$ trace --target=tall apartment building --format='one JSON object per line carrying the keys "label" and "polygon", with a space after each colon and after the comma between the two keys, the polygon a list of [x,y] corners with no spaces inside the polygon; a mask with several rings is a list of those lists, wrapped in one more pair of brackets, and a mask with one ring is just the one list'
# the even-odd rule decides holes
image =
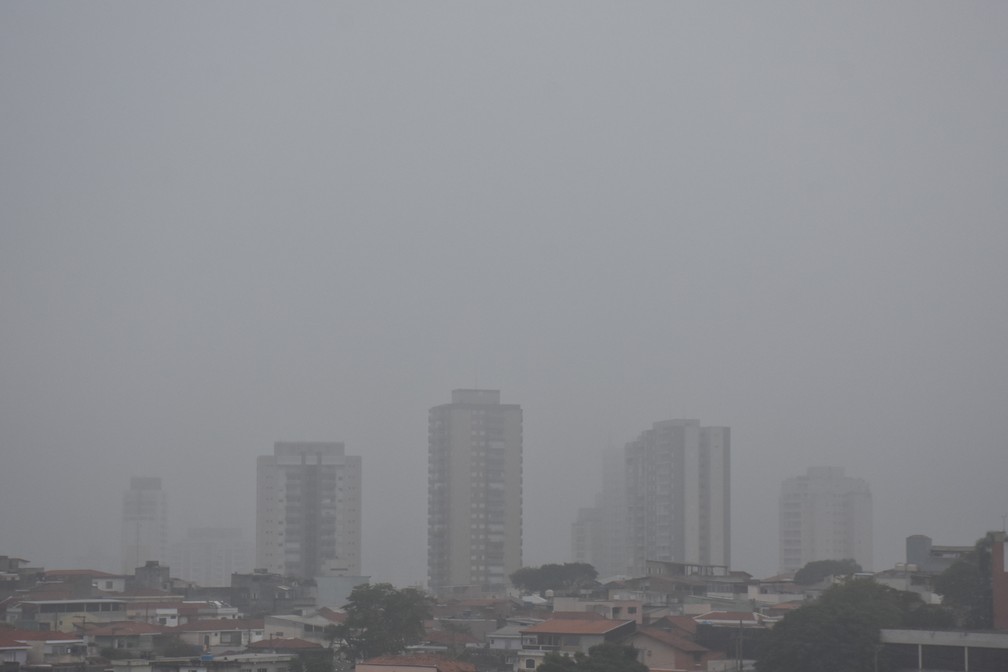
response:
{"label": "tall apartment building", "polygon": [[121,565],[123,574],[133,574],[136,568],[144,566],[147,561],[166,562],[167,542],[167,497],[161,486],[161,479],[156,477],[131,477],[130,487],[123,496]]}
{"label": "tall apartment building", "polygon": [[256,567],[285,576],[304,578],[332,575],[359,575],[361,560],[361,457],[345,455],[344,443],[310,442],[277,442],[274,447],[274,455],[258,457],[256,551]]}
{"label": "tall apartment building", "polygon": [[843,469],[838,467],[812,467],[803,475],[786,479],[782,485],[779,503],[780,521],[779,533],[780,567],[782,572],[796,571],[811,561],[853,559],[867,571],[871,570],[873,557],[872,500],[868,483],[862,479],[845,476]]}
{"label": "tall apartment building", "polygon": [[173,575],[204,587],[230,586],[232,573],[246,574],[252,571],[252,548],[241,528],[223,527],[201,527],[188,529],[185,537],[173,543],[169,555],[169,564]]}
{"label": "tall apartment building", "polygon": [[466,590],[497,591],[509,585],[509,575],[522,566],[522,409],[517,404],[501,404],[499,390],[460,389],[452,392],[452,403],[433,407],[429,413],[428,574],[429,588],[436,593]]}
{"label": "tall apartment building", "polygon": [[625,464],[627,508],[627,549],[631,574],[644,576],[647,561],[652,560],[730,566],[730,429],[726,427],[701,427],[698,420],[669,420],[656,423],[625,447]]}
{"label": "tall apartment building", "polygon": [[629,560],[626,543],[626,528],[627,510],[624,448],[605,450],[602,459],[603,471],[601,491],[595,497],[594,506],[579,509],[577,519],[572,526],[571,543],[571,561],[591,564],[602,578],[627,574]]}

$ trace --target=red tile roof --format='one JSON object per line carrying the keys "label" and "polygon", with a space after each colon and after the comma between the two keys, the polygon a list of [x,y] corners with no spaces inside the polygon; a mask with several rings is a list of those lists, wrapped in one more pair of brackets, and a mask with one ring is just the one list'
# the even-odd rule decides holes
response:
{"label": "red tile roof", "polygon": [[476,672],[476,668],[473,664],[430,654],[416,654],[418,655],[383,656],[363,661],[365,665],[435,668],[439,672]]}
{"label": "red tile roof", "polygon": [[82,638],[72,633],[57,631],[42,631],[13,629],[0,631],[5,637],[19,641],[83,641]]}
{"label": "red tile roof", "polygon": [[689,640],[675,635],[669,632],[654,628],[646,627],[638,629],[638,634],[649,637],[666,645],[684,652],[699,653],[710,651],[704,647]]}
{"label": "red tile roof", "polygon": [[664,624],[691,634],[696,634],[697,630],[697,623],[692,617],[683,615],[667,615],[652,624],[656,629],[664,629]]}
{"label": "red tile roof", "polygon": [[584,619],[587,620],[597,620],[606,618],[603,614],[593,611],[553,611],[551,617],[555,619],[572,620]]}
{"label": "red tile roof", "polygon": [[327,607],[323,607],[317,610],[318,615],[334,623],[345,623],[347,617],[346,613],[333,610]]}
{"label": "red tile roof", "polygon": [[600,635],[605,634],[625,625],[635,623],[631,620],[589,619],[551,619],[521,630],[522,634],[593,634]]}
{"label": "red tile roof", "polygon": [[721,621],[738,623],[739,621],[753,623],[759,623],[758,618],[755,613],[749,612],[717,611],[713,611],[694,617],[695,620],[701,623],[705,621]]}

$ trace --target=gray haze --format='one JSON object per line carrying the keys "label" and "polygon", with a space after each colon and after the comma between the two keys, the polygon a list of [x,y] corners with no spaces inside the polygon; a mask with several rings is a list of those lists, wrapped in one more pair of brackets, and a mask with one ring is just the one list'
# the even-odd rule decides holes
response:
{"label": "gray haze", "polygon": [[1008,3],[501,3],[17,2],[0,3],[0,550],[53,568],[118,561],[121,499],[131,474],[162,476],[172,528],[240,524],[252,535],[256,458],[279,440],[333,440],[364,459],[364,573],[403,584],[426,579],[427,411],[459,387],[500,388],[503,402],[522,404],[525,420],[525,561],[532,564],[568,559],[570,523],[599,487],[602,449],[622,445],[657,420],[686,416],[733,428],[733,564],[756,574],[772,574],[777,564],[777,499],[782,479],[826,463],[868,480],[874,492],[876,569],[902,559],[904,536],[923,532],[939,543],[971,544],[1008,509]]}

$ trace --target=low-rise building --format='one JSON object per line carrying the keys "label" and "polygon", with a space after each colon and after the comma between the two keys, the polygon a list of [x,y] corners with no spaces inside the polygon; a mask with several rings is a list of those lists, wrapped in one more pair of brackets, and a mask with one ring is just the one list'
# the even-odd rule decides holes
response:
{"label": "low-rise building", "polygon": [[216,619],[212,620],[190,622],[171,629],[170,632],[177,635],[182,641],[201,647],[205,653],[220,654],[242,650],[251,644],[264,639],[264,619]]}
{"label": "low-rise building", "polygon": [[555,652],[565,656],[580,653],[587,654],[591,647],[607,642],[620,643],[634,633],[636,625],[633,620],[588,619],[579,618],[575,619],[550,619],[536,625],[522,629],[522,647],[516,657],[514,671],[535,670],[542,662],[547,653]]}
{"label": "low-rise building", "polygon": [[638,629],[627,642],[638,650],[639,661],[652,670],[672,671],[707,670],[709,662],[724,657],[721,653],[710,650],[688,639],[664,630],[646,627]]}

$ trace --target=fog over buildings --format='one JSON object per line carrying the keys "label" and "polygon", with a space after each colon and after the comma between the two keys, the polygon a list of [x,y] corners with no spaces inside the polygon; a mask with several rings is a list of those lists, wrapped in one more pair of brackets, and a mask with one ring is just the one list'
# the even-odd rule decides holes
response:
{"label": "fog over buildings", "polygon": [[342,443],[362,461],[360,573],[406,585],[427,578],[428,411],[455,389],[493,389],[522,410],[523,560],[527,565],[570,559],[570,526],[603,488],[602,457],[666,418],[701,418],[705,426],[731,427],[731,565],[761,576],[776,572],[780,482],[815,465],[840,466],[872,487],[874,569],[901,561],[907,535],[926,534],[937,544],[970,544],[1008,514],[1008,309],[1008,6],[1002,3],[871,3],[718,5],[675,3],[81,3],[44,1],[0,3],[0,551],[48,567],[119,568],[124,494],[133,476],[159,478],[168,506],[169,543],[196,527],[255,529],[257,460],[279,442]]}

